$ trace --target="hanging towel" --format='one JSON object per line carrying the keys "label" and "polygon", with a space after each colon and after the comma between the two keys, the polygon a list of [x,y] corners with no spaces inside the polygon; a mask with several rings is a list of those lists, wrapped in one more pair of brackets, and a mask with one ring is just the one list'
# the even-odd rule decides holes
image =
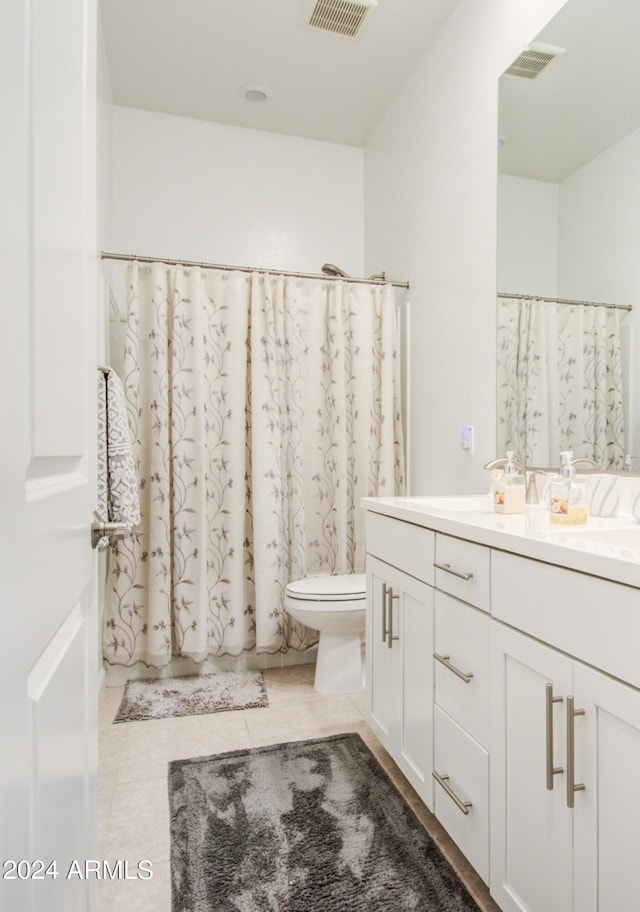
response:
{"label": "hanging towel", "polygon": [[[140,522],[139,487],[132,447],[130,428],[127,416],[126,403],[122,382],[112,368],[98,371],[98,499],[97,516],[100,522],[125,522],[130,533],[136,530]],[[110,540],[105,536],[98,544],[99,550],[108,547]]]}

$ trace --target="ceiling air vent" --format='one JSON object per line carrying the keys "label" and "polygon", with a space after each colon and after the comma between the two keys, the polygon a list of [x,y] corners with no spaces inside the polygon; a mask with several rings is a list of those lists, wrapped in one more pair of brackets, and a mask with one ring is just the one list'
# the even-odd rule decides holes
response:
{"label": "ceiling air vent", "polygon": [[354,38],[358,37],[366,20],[371,16],[378,4],[378,0],[312,0],[306,11],[305,21],[308,26],[345,37]]}
{"label": "ceiling air vent", "polygon": [[558,56],[565,53],[565,49],[557,46],[539,43],[531,43],[505,71],[505,75],[531,80],[537,78],[550,64]]}

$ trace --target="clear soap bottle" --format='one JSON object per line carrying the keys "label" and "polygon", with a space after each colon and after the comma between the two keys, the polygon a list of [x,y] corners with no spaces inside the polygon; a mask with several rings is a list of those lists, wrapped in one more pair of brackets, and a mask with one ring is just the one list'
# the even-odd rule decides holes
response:
{"label": "clear soap bottle", "polygon": [[495,479],[493,485],[493,494],[494,510],[499,513],[520,514],[525,513],[525,478],[515,462],[513,451],[506,451],[507,460],[502,471]]}
{"label": "clear soap bottle", "polygon": [[550,522],[569,525],[585,524],[588,518],[587,495],[587,487],[584,479],[576,476],[575,469],[572,463],[573,459],[573,452],[565,451],[560,454],[560,473],[552,478],[550,484]]}

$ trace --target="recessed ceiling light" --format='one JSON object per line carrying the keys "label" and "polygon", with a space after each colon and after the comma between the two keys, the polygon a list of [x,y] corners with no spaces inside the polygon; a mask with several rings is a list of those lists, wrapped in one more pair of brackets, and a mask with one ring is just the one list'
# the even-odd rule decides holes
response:
{"label": "recessed ceiling light", "polygon": [[270,90],[265,86],[261,85],[248,84],[241,86],[240,90],[247,100],[253,103],[261,103],[267,100],[270,94]]}

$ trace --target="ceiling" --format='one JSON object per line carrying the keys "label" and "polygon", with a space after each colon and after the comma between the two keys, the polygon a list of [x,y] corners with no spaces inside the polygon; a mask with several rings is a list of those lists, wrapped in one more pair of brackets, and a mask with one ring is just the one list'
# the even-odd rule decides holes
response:
{"label": "ceiling", "polygon": [[640,3],[636,0],[616,0],[606,3],[601,0],[569,0],[535,40],[566,48],[566,53],[556,58],[536,79],[531,80],[502,76],[500,82],[499,134],[507,141],[500,147],[500,172],[542,180],[559,182],[609,147],[640,127],[640,60],[636,49],[640,32]]}
{"label": "ceiling", "polygon": [[[101,10],[114,104],[362,147],[458,0],[381,0],[355,40],[305,26],[303,17],[308,0],[101,0]],[[249,83],[269,88],[269,99],[261,105],[247,101],[240,89]]]}

